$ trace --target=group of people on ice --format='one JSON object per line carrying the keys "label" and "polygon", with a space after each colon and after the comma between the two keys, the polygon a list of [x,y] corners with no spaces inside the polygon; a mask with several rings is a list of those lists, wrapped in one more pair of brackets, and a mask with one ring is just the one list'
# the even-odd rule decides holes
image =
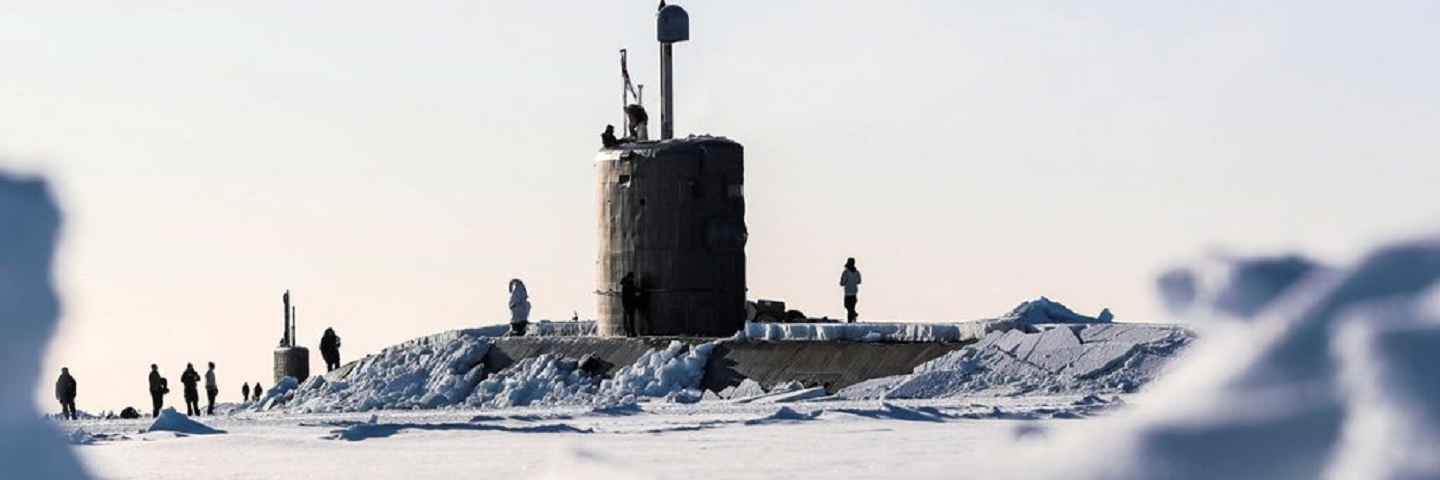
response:
{"label": "group of people on ice", "polygon": [[[203,376],[189,362],[180,377],[183,388],[187,416],[214,415],[215,402],[220,392],[215,370],[215,362],[208,362],[208,369]],[[78,420],[75,404],[77,393],[77,382],[67,367],[63,367],[55,386],[55,395],[62,407],[61,418],[69,420]],[[169,380],[160,374],[158,365],[152,363],[147,381],[148,389],[152,402],[152,416],[158,416],[165,405],[165,398],[170,392]],[[320,348],[328,372],[340,367],[340,338],[332,328],[327,328],[321,340]],[[248,383],[241,383],[242,402],[261,401],[265,389],[257,382],[252,386]],[[139,418],[139,413],[132,407],[126,407],[120,414],[121,418]],[[202,378],[206,395],[206,407],[202,410],[199,403]]]}
{"label": "group of people on ice", "polygon": [[[207,399],[207,408],[202,411],[199,405],[199,387],[202,377],[194,368],[192,364],[188,363],[180,378],[182,384],[187,415],[194,416],[205,414],[214,415],[214,404],[219,392],[219,388],[216,378],[214,362],[209,362],[207,371],[204,376],[205,388]],[[157,365],[152,364],[148,379],[148,388],[152,401],[152,415],[157,417],[164,406],[164,396],[170,392],[168,380],[160,374]]]}

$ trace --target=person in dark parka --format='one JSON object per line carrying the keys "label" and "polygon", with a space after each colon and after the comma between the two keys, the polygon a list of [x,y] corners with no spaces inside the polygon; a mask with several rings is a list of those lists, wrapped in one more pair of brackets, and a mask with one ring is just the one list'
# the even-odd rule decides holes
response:
{"label": "person in dark parka", "polygon": [[632,104],[624,107],[624,111],[627,117],[629,125],[628,138],[633,141],[648,141],[648,115],[643,106],[636,104]]}
{"label": "person in dark parka", "polygon": [[340,367],[340,352],[341,340],[332,328],[327,328],[324,333],[320,341],[320,351],[325,362],[327,371],[332,371]]}
{"label": "person in dark parka", "polygon": [[250,385],[247,383],[242,383],[242,403],[251,401],[250,389]]}
{"label": "person in dark parka", "polygon": [[621,143],[615,134],[615,129],[613,125],[609,125],[607,124],[605,129],[601,136],[602,138],[602,146],[607,149],[616,147]]}
{"label": "person in dark parka", "polygon": [[75,404],[75,400],[77,392],[77,387],[75,379],[71,376],[67,368],[62,368],[61,373],[56,383],[56,397],[62,407],[62,418],[70,420],[77,420]]}
{"label": "person in dark parka", "polygon": [[633,272],[628,272],[620,281],[620,297],[623,314],[623,320],[622,327],[627,337],[637,336],[636,313],[640,300],[640,294],[639,287],[634,278]]}
{"label": "person in dark parka", "polygon": [[150,373],[148,378],[149,390],[152,400],[153,411],[152,416],[157,418],[164,405],[164,395],[169,392],[168,385],[168,381],[158,373],[158,365],[152,364]]}
{"label": "person in dark parka", "polygon": [[194,369],[192,364],[187,364],[186,370],[182,374],[181,381],[184,386],[184,398],[188,416],[198,416],[201,412],[198,402],[199,398],[198,387],[201,378],[198,372]]}
{"label": "person in dark parka", "polygon": [[262,399],[262,394],[264,390],[258,381],[252,391],[254,398],[254,400],[258,402]]}

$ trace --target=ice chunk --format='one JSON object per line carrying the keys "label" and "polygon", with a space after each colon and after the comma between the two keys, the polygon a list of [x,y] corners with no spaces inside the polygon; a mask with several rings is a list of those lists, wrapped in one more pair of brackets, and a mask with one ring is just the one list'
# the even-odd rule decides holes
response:
{"label": "ice chunk", "polygon": [[1035,336],[1036,340],[1028,351],[1017,350],[1015,354],[1016,358],[1023,358],[1034,363],[1037,354],[1046,356],[1048,351],[1057,350],[1072,349],[1080,347],[1080,342],[1071,329],[1062,327],[1048,329]]}
{"label": "ice chunk", "polygon": [[1138,348],[1139,342],[1114,341],[1116,342],[1092,342],[1084,345],[1084,350],[1069,366],[1069,374],[1077,378],[1084,379],[1092,378],[1117,366]]}
{"label": "ice chunk", "polygon": [[738,399],[761,396],[767,393],[765,389],[757,382],[751,379],[747,378],[742,380],[740,384],[735,388],[727,398]]}
{"label": "ice chunk", "polygon": [[1112,342],[1145,343],[1161,341],[1168,337],[1177,335],[1176,327],[1168,325],[1134,324],[1099,324],[1095,325],[1087,325],[1079,329],[1079,338],[1082,343],[1101,342]]}
{"label": "ice chunk", "polygon": [[824,387],[812,387],[786,392],[776,393],[765,396],[755,398],[752,403],[783,403],[807,400],[825,397],[827,394]]}
{"label": "ice chunk", "polygon": [[1022,343],[1031,337],[1021,330],[1008,330],[1001,333],[993,333],[988,335],[984,338],[990,338],[994,337],[995,339],[992,343],[996,349],[1006,352],[1014,354]]}
{"label": "ice chunk", "polygon": [[164,431],[198,435],[217,434],[223,434],[225,431],[212,428],[177,412],[174,408],[165,408],[146,430],[152,432]]}

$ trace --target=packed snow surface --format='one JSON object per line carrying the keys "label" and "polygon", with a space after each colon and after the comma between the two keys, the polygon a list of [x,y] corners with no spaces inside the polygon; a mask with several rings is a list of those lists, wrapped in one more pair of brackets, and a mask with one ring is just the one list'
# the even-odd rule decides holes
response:
{"label": "packed snow surface", "polygon": [[304,478],[317,480],[367,478],[446,479],[461,477],[506,478],[682,478],[699,480],[745,478],[954,478],[957,463],[968,473],[994,463],[998,449],[1023,432],[1029,436],[1079,423],[1061,420],[1050,408],[1003,401],[968,399],[927,402],[827,401],[769,404],[647,402],[606,409],[572,406],[523,407],[485,412],[455,409],[337,413],[293,413],[270,411],[206,418],[211,425],[229,431],[228,435],[198,436],[136,434],[138,421],[87,421],[82,424],[97,440],[76,450],[100,477],[108,479],[191,479],[229,476],[260,479]]}

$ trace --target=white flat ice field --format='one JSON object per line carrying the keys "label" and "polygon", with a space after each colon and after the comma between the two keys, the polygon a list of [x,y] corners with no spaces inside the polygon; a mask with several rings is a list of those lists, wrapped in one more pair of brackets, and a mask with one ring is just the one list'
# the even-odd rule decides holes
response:
{"label": "white flat ice field", "polygon": [[493,410],[383,411],[369,413],[281,414],[267,412],[200,419],[226,434],[194,435],[171,432],[140,433],[150,421],[80,421],[79,428],[104,439],[75,449],[83,463],[98,478],[118,479],[281,478],[332,479],[377,478],[443,479],[454,478],[677,478],[694,479],[765,478],[966,478],[992,465],[998,449],[1013,444],[1016,438],[1044,435],[1047,430],[1076,428],[1080,420],[1049,420],[1060,410],[1046,405],[1088,403],[1082,398],[1051,398],[927,401],[825,401],[779,404],[704,402],[690,405],[658,403],[611,411],[574,407],[557,407]]}

